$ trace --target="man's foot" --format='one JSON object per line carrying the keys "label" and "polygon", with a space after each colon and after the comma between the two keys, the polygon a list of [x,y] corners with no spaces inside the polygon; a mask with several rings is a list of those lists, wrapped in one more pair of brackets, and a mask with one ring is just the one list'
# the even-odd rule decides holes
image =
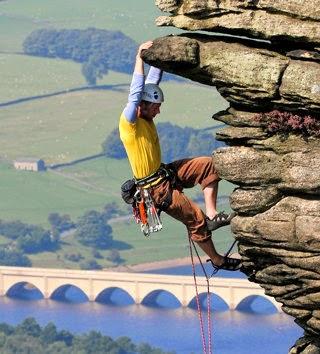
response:
{"label": "man's foot", "polygon": [[217,229],[223,226],[229,225],[232,219],[235,215],[235,213],[233,212],[229,214],[224,213],[224,211],[222,211],[214,216],[211,220],[207,216],[206,219],[207,227],[209,231],[212,231]]}
{"label": "man's foot", "polygon": [[225,256],[223,262],[220,266],[214,264],[211,259],[206,260],[209,261],[210,261],[214,269],[214,273],[218,272],[221,269],[231,271],[236,271],[240,269],[241,267],[241,259],[229,257]]}

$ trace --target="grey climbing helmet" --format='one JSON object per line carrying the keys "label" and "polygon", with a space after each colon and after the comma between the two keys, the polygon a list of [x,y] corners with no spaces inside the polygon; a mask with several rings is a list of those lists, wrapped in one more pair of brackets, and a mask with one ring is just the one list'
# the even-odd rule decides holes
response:
{"label": "grey climbing helmet", "polygon": [[157,84],[149,83],[147,84],[145,84],[141,99],[148,102],[156,103],[160,103],[164,102],[164,97],[163,93],[161,89]]}

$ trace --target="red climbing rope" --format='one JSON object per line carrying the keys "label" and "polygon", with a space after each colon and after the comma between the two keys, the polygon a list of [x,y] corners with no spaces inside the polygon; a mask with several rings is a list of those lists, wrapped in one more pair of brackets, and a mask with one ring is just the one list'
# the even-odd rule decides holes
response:
{"label": "red climbing rope", "polygon": [[[189,234],[189,245],[192,268],[195,286],[197,307],[200,325],[201,335],[203,347],[203,354],[212,354],[213,352],[212,346],[211,325],[210,297],[210,285],[209,281],[212,276],[220,269],[218,268],[214,271],[210,277],[208,277],[207,273],[204,267],[196,247],[194,243]],[[198,290],[194,260],[193,253],[193,249],[194,249],[200,264],[207,283],[207,323],[208,345],[208,352],[207,350],[207,346],[205,334],[201,309]],[[233,248],[236,243],[236,239],[224,255],[226,258],[230,254]]]}
{"label": "red climbing rope", "polygon": [[[191,239],[189,234],[189,245],[192,268],[195,286],[197,307],[201,334],[203,349],[203,354],[212,354],[212,348],[211,327],[211,322],[210,299],[210,288],[209,277],[208,277],[197,250],[194,243]],[[204,329],[203,320],[201,309],[196,276],[194,260],[192,247],[195,251],[201,266],[206,279],[207,285],[207,323],[208,345],[208,352],[207,349],[207,343]]]}

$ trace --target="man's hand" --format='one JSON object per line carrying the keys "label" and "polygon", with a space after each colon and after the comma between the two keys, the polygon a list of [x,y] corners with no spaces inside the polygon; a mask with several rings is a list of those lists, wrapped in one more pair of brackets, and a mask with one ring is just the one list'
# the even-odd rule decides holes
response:
{"label": "man's hand", "polygon": [[141,58],[141,54],[143,50],[149,49],[153,44],[153,41],[148,41],[143,43],[139,46],[139,48],[137,54],[137,56]]}
{"label": "man's hand", "polygon": [[144,63],[142,57],[141,59],[141,54],[144,50],[148,49],[153,45],[153,41],[148,41],[143,43],[139,46],[138,51],[136,57],[136,61],[135,65],[134,72],[137,73],[144,75]]}

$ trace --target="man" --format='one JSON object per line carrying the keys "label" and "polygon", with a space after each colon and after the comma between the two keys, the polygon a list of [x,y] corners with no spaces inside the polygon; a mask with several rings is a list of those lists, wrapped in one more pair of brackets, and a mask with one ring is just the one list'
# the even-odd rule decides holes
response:
{"label": "man", "polygon": [[[150,68],[146,81],[144,81],[144,63],[141,57],[141,52],[151,47],[154,42],[148,41],[140,45],[137,53],[134,71],[127,105],[121,115],[119,124],[120,136],[126,150],[133,173],[138,185],[143,188],[147,188],[154,201],[155,205],[169,215],[185,224],[188,230],[189,235],[209,257],[215,269],[236,270],[240,268],[241,260],[223,256],[217,253],[211,239],[211,231],[230,223],[233,216],[222,213],[217,213],[216,204],[219,177],[213,166],[212,157],[202,157],[182,160],[173,162],[163,167],[161,163],[161,152],[157,132],[153,120],[160,112],[160,107],[164,99],[163,93],[158,85],[161,79],[162,71],[154,67]],[[185,196],[182,190],[196,185],[200,184],[204,194],[206,216],[198,205]],[[175,176],[175,184],[166,174],[162,174],[163,170],[168,171],[173,171]]]}

